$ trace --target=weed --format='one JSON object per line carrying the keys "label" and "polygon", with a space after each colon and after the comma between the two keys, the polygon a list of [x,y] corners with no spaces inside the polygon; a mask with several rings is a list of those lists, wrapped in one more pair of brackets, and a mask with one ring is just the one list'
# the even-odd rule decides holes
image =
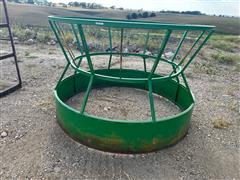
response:
{"label": "weed", "polygon": [[224,35],[226,36],[222,35],[213,35],[210,40],[210,44],[211,42],[220,41],[224,41],[233,43],[238,44],[240,44],[240,36]]}
{"label": "weed", "polygon": [[32,59],[38,58],[38,56],[32,55],[29,53],[31,52],[25,51],[25,57]]}
{"label": "weed", "polygon": [[26,51],[25,50],[25,55],[27,58],[30,54],[30,52]]}
{"label": "weed", "polygon": [[42,31],[44,32],[38,32],[37,35],[37,39],[36,37],[37,41],[44,43],[45,43],[49,42],[52,38],[52,34],[50,32],[46,32]]}
{"label": "weed", "polygon": [[235,44],[227,41],[219,40],[221,41],[211,41],[210,44],[211,47],[214,48],[225,51],[230,52],[234,52],[236,48],[237,49],[238,49],[238,45]]}
{"label": "weed", "polygon": [[219,129],[224,129],[228,128],[231,124],[231,123],[221,118],[217,118],[219,119],[215,119],[212,123],[213,123],[213,127]]}
{"label": "weed", "polygon": [[240,61],[240,56],[237,54],[232,54],[228,53],[230,54],[225,53],[227,54],[220,52],[216,52],[218,53],[212,54],[212,58],[220,63],[226,64],[228,65],[232,65]]}
{"label": "weed", "polygon": [[217,69],[213,66],[210,64],[204,64],[198,63],[194,63],[194,65],[192,69],[194,73],[203,73],[207,74],[214,75],[217,73]]}
{"label": "weed", "polygon": [[28,56],[27,58],[31,59],[35,59],[39,57],[38,56],[32,55]]}
{"label": "weed", "polygon": [[49,53],[49,55],[56,54],[54,51],[55,50],[49,49],[48,55]]}

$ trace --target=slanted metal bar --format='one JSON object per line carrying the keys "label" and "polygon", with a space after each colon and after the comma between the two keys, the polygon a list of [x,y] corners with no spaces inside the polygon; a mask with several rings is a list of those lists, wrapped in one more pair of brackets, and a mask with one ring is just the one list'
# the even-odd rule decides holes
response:
{"label": "slanted metal bar", "polygon": [[[76,75],[78,72],[78,70],[77,70],[79,68],[82,61],[83,57],[80,57],[76,67],[77,67],[77,69],[76,69],[75,68],[74,75]],[[74,90],[76,93],[76,76],[75,76],[74,77]]]}
{"label": "slanted metal bar", "polygon": [[57,89],[64,76],[66,72],[69,67],[70,63],[68,62],[64,69],[64,70],[59,79],[55,88],[56,89]]}
{"label": "slanted metal bar", "polygon": [[93,74],[90,78],[90,80],[86,91],[84,97],[82,105],[80,112],[82,115],[84,113],[88,99],[90,92],[90,91],[92,87],[94,76]]}
{"label": "slanted metal bar", "polygon": [[182,69],[182,72],[186,71],[185,70],[188,66],[193,60],[198,53],[201,49],[203,46],[207,41],[214,31],[210,31],[204,40],[199,46],[197,49],[186,64]]}
{"label": "slanted metal bar", "polygon": [[[183,34],[182,38],[181,39],[175,52],[171,60],[173,63],[178,53],[182,46],[183,41],[184,43],[185,38],[187,35],[188,31],[185,31]],[[169,76],[169,77],[174,73],[176,73],[176,67],[175,69],[174,65],[172,65],[173,70]],[[179,79],[177,75],[176,79],[179,84]]]}
{"label": "slanted metal bar", "polygon": [[83,55],[83,50],[81,49],[81,45],[77,34],[76,30],[74,26],[74,24],[71,24],[72,29],[77,42],[77,45],[81,54]]}
{"label": "slanted metal bar", "polygon": [[[76,66],[78,68],[79,68],[83,59],[83,57],[80,57],[78,62]],[[77,70],[75,70],[75,75],[77,72]]]}
{"label": "slanted metal bar", "polygon": [[73,60],[74,62],[75,56],[71,49],[68,45],[66,41],[64,33],[60,26],[59,25],[55,27],[57,28],[57,29],[62,38],[63,45],[67,50],[72,60]]}
{"label": "slanted metal bar", "polygon": [[[74,24],[71,24],[72,29],[77,42],[77,45],[81,54],[82,55],[83,55],[83,51],[81,47],[80,43],[76,30],[74,26]],[[77,64],[77,68],[79,68],[83,58],[79,58],[79,60]],[[77,72],[77,70],[75,70],[74,74],[78,73]]]}
{"label": "slanted metal bar", "polygon": [[120,77],[121,79],[122,69],[122,59],[123,45],[123,29],[121,29],[121,34],[120,47]]}
{"label": "slanted metal bar", "polygon": [[[149,30],[148,33],[147,33],[145,41],[143,54],[147,53],[146,52],[149,39],[149,32],[150,34]],[[147,58],[143,57],[144,68],[145,74],[147,72],[146,63],[146,59]]]}
{"label": "slanted metal bar", "polygon": [[149,89],[148,95],[149,93],[150,108],[151,112],[152,120],[153,121],[155,122],[156,120],[156,116],[155,112],[154,103],[153,95],[152,92],[153,94],[152,85],[152,80],[148,80],[148,91]]}
{"label": "slanted metal bar", "polygon": [[179,67],[182,63],[183,65],[183,63],[187,57],[191,52],[196,45],[202,37],[204,35],[205,31],[203,31],[199,36],[192,46],[185,55],[182,59],[178,65]]}
{"label": "slanted metal bar", "polygon": [[184,64],[183,63],[187,57],[191,52],[192,50],[196,45],[202,37],[204,35],[205,31],[203,31],[199,36],[192,46],[185,55],[180,61],[170,74],[169,77],[174,73],[177,72],[174,70],[180,66],[182,65],[180,64]]}
{"label": "slanted metal bar", "polygon": [[78,28],[81,38],[83,47],[85,51],[86,56],[88,63],[91,74],[94,74],[94,71],[92,61],[90,56],[89,53],[88,45],[87,44],[83,30],[82,25],[78,24]]}
{"label": "slanted metal bar", "polygon": [[108,69],[110,69],[112,58],[112,37],[111,30],[112,29],[108,28],[108,32],[109,40],[110,51],[111,53],[109,58]]}
{"label": "slanted metal bar", "polygon": [[60,39],[60,31],[57,26],[55,22],[49,21],[51,27],[58,41],[64,55],[67,61],[67,65],[66,65],[64,70],[59,80],[58,81],[57,85],[56,85],[55,89],[57,89],[66,72],[69,67],[70,64],[70,60],[64,48],[64,44],[61,43],[65,43]]}
{"label": "slanted metal bar", "polygon": [[63,46],[61,39],[60,40],[60,36],[56,23],[52,21],[49,21],[51,27],[57,39],[57,41],[58,41],[61,48],[66,59],[69,64],[70,64],[70,60],[64,48],[64,44]]}
{"label": "slanted metal bar", "polygon": [[188,32],[189,31],[185,31],[183,34],[183,35],[178,45],[177,49],[174,54],[171,60],[172,62],[176,59],[175,58],[177,55],[182,46],[182,42],[183,43]]}
{"label": "slanted metal bar", "polygon": [[163,41],[161,45],[160,51],[157,58],[156,59],[153,66],[150,74],[149,75],[148,79],[151,79],[153,75],[154,74],[159,62],[164,51],[169,38],[171,34],[172,30],[170,30],[168,29],[165,34],[164,40]]}

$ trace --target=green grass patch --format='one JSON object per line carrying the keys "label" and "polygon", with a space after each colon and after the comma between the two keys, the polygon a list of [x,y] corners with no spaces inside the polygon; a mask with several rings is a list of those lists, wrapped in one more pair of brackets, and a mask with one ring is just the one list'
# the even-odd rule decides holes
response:
{"label": "green grass patch", "polygon": [[240,62],[240,56],[238,54],[234,54],[226,53],[218,52],[214,54],[212,54],[212,58],[220,63],[231,65],[236,64],[238,62]]}
{"label": "green grass patch", "polygon": [[24,53],[25,57],[26,57],[30,59],[34,59],[38,58],[38,56],[32,55],[29,53],[31,52],[25,51],[25,55]]}
{"label": "green grass patch", "polygon": [[198,63],[194,63],[192,69],[194,73],[200,73],[212,75],[216,75],[218,71],[215,66],[214,66],[210,64]]}
{"label": "green grass patch", "polygon": [[210,44],[211,47],[214,48],[225,51],[230,52],[235,52],[239,47],[237,44],[229,42],[225,40],[219,40],[215,41],[211,41]]}
{"label": "green grass patch", "polygon": [[238,44],[240,44],[240,36],[225,35],[214,35],[210,38],[210,42],[215,41],[224,41],[233,43]]}

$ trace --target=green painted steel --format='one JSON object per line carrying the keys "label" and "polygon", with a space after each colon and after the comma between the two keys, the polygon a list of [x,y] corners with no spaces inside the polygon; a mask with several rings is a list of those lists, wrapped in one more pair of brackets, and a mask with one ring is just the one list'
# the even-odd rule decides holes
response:
{"label": "green painted steel", "polygon": [[[54,92],[56,105],[57,118],[60,125],[70,136],[84,144],[94,148],[106,151],[124,153],[140,153],[154,151],[175,144],[186,135],[194,105],[194,99],[189,86],[184,72],[213,32],[213,26],[197,25],[185,25],[154,22],[133,21],[110,19],[63,17],[58,17],[50,16],[49,19],[50,24],[62,50],[67,62],[66,66],[57,84]],[[95,88],[114,87],[128,87],[140,89],[148,91],[151,118],[143,121],[135,120],[108,119],[91,115],[85,111],[90,91]],[[108,51],[92,52],[86,38],[85,26],[103,28],[102,32],[106,32],[108,38],[109,46]],[[127,52],[123,52],[124,42],[124,36],[130,29],[141,29],[146,31],[144,43],[141,53]],[[156,117],[153,94],[161,95],[171,101],[181,109],[181,113],[173,116],[165,117],[160,119]],[[162,40],[157,54],[146,54],[150,40],[151,30],[161,30],[166,32]],[[174,31],[183,31],[176,49],[171,58],[164,57],[164,53]],[[143,59],[143,70],[124,69],[122,65],[123,61],[126,56],[134,56]],[[178,60],[179,53],[187,37],[190,33],[199,34],[186,54]],[[65,103],[68,99],[81,92],[85,92],[82,104],[81,109],[75,109],[69,106]],[[99,56],[106,56],[108,60],[107,67],[102,69],[95,69],[93,61],[93,57],[97,58]],[[164,63],[171,66],[173,70],[166,75],[163,75],[156,71],[160,62]],[[120,33],[119,44],[119,51],[113,51],[113,28],[117,29]],[[77,55],[73,46],[68,44],[66,34],[71,28],[72,36],[75,40],[78,51]],[[113,56],[119,56],[120,68],[111,68]],[[81,65],[82,59],[86,59],[89,71],[84,69]],[[74,73],[66,78],[64,76],[69,68],[73,69]],[[152,68],[148,71],[147,64],[149,61],[153,62]],[[69,25],[69,30],[64,26]],[[183,81],[179,81],[181,77]]]}
{"label": "green painted steel", "polygon": [[[184,137],[187,132],[191,115],[194,105],[194,99],[191,93],[188,89],[172,80],[162,81],[163,82],[154,81],[152,86],[155,87],[151,90],[155,93],[163,96],[175,103],[182,111],[180,114],[162,119],[139,121],[138,120],[132,121],[106,119],[87,114],[86,112],[82,114],[81,112],[65,104],[65,101],[71,97],[87,89],[89,84],[90,78],[81,74],[76,74],[78,75],[71,76],[62,81],[59,86],[55,90],[55,95],[57,115],[58,121],[60,125],[70,136],[84,144],[94,148],[106,151],[122,153],[140,153],[154,151],[174,144]],[[111,81],[106,81],[95,78],[92,88],[100,88],[116,86],[137,88],[149,91],[148,84],[130,83],[122,83]],[[128,70],[122,70],[122,75],[127,76],[144,77],[145,75],[144,71]],[[97,73],[108,75],[119,74],[119,69],[104,69],[102,70],[98,70]],[[74,83],[76,83],[77,90],[74,89]],[[177,91],[178,91],[178,98],[175,100]]]}

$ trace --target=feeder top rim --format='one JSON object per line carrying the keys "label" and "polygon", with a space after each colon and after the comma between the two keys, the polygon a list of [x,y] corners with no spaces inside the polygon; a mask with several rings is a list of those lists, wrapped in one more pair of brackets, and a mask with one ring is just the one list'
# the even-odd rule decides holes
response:
{"label": "feeder top rim", "polygon": [[52,16],[48,16],[49,21],[52,22],[59,22],[72,24],[93,25],[110,27],[119,28],[129,28],[150,29],[160,29],[181,30],[212,30],[216,27],[214,26],[207,25],[183,24],[169,23],[165,23],[153,21],[148,21],[130,20],[114,19],[100,18],[96,18],[76,17],[70,17]]}

